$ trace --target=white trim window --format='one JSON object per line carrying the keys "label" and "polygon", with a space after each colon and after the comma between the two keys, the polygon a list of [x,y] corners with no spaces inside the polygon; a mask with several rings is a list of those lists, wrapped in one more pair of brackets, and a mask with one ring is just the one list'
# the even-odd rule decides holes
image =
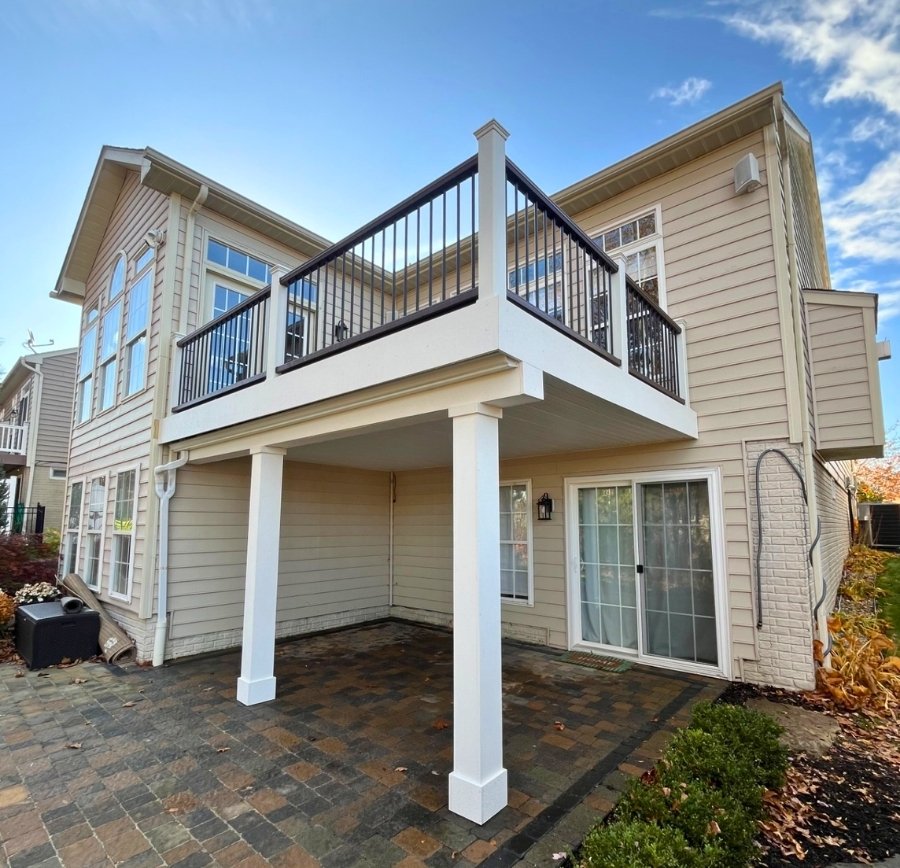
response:
{"label": "white trim window", "polygon": [[111,554],[110,597],[130,601],[132,585],[137,508],[137,491],[139,483],[139,467],[117,472],[115,503],[113,519],[113,541]]}
{"label": "white trim window", "polygon": [[114,300],[121,292],[124,289],[127,261],[126,257],[124,252],[120,252],[117,258],[111,274],[109,285],[108,296],[110,301]]}
{"label": "white trim window", "polygon": [[124,360],[125,367],[124,380],[124,391],[125,397],[135,394],[143,389],[146,383],[147,363],[147,335],[152,296],[154,249],[148,246],[135,262],[135,280],[128,293],[128,309],[125,327],[124,341],[125,345]]}
{"label": "white trim window", "polygon": [[91,418],[93,402],[93,376],[97,345],[97,325],[95,321],[98,315],[97,310],[93,309],[87,314],[87,323],[94,323],[85,331],[82,339],[78,375],[76,411],[76,423],[82,423],[87,421]]}
{"label": "white trim window", "polygon": [[646,294],[664,309],[666,305],[661,207],[656,205],[631,216],[623,221],[605,228],[593,236],[593,240],[612,258],[624,257],[626,264],[626,273]]}
{"label": "white trim window", "polygon": [[66,468],[51,467],[49,470],[49,479],[59,481],[65,481],[67,473]]}
{"label": "white trim window", "polygon": [[118,363],[118,351],[120,334],[121,302],[117,301],[104,314],[102,319],[100,352],[99,361],[99,412],[109,409],[116,404]]}
{"label": "white trim window", "polygon": [[87,519],[85,531],[87,539],[87,543],[84,558],[84,581],[92,590],[99,590],[101,586],[102,560],[106,507],[107,477],[104,475],[91,478],[87,508]]}
{"label": "white trim window", "polygon": [[546,314],[562,322],[565,321],[565,301],[563,294],[564,256],[562,250],[551,250],[544,255],[532,259],[527,263],[508,271],[508,291],[515,293]]}
{"label": "white trim window", "polygon": [[530,481],[501,482],[499,489],[500,559],[501,601],[533,605],[532,528]]}
{"label": "white trim window", "polygon": [[67,520],[65,541],[63,547],[63,553],[62,576],[75,572],[77,568],[78,555],[80,542],[84,484],[82,480],[71,483],[69,497],[69,510]]}

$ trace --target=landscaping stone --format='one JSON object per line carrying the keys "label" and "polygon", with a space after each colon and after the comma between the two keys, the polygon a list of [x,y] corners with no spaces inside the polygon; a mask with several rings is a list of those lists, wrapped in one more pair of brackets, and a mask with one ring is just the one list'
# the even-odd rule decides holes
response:
{"label": "landscaping stone", "polygon": [[773,702],[763,698],[752,698],[746,703],[746,707],[764,714],[779,723],[784,729],[782,741],[791,753],[804,753],[819,758],[830,750],[840,732],[840,725],[826,714],[790,704]]}

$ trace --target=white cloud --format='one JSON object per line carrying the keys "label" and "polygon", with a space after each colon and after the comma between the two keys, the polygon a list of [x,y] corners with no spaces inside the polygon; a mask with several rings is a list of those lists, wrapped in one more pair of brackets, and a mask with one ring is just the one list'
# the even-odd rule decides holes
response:
{"label": "white cloud", "polygon": [[677,106],[696,102],[711,88],[712,84],[709,80],[695,77],[690,77],[675,87],[661,87],[654,91],[650,98],[667,100],[672,105]]}
{"label": "white cloud", "polygon": [[790,60],[811,62],[818,71],[828,75],[823,99],[826,103],[842,99],[870,101],[895,114],[900,114],[900,52],[897,47],[900,34],[900,0],[778,0],[774,2],[740,4],[737,10],[723,17],[726,23],[751,39],[778,44]]}
{"label": "white cloud", "polygon": [[855,143],[873,142],[881,147],[885,147],[897,140],[898,132],[896,124],[892,124],[882,117],[868,116],[856,123],[850,133],[850,140]]}
{"label": "white cloud", "polygon": [[863,258],[873,262],[900,261],[900,215],[896,206],[900,198],[900,152],[895,152],[873,167],[864,179],[841,194],[828,197],[823,203],[823,217],[827,234],[837,246],[842,257]]}

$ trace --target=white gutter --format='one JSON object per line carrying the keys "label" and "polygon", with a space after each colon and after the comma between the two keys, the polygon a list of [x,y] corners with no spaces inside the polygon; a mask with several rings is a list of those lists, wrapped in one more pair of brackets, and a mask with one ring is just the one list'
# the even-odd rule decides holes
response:
{"label": "white gutter", "polygon": [[184,456],[154,469],[156,494],[160,501],[158,572],[157,583],[158,587],[157,618],[152,661],[154,667],[162,665],[164,660],[167,623],[169,516],[169,503],[175,492],[176,484],[176,470],[187,463],[189,455]]}

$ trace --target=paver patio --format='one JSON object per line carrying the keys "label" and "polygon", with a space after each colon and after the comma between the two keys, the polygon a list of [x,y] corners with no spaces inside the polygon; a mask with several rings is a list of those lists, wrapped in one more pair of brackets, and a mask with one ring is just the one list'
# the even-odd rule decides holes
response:
{"label": "paver patio", "polygon": [[277,654],[278,697],[273,703],[243,708],[234,698],[240,656],[232,652],[155,669],[88,664],[17,676],[18,667],[0,666],[0,841],[9,868],[100,866],[193,866],[506,865],[553,865],[552,854],[571,847],[612,804],[627,780],[651,766],[674,727],[684,724],[696,700],[716,697],[725,683],[638,667],[617,675],[563,662],[557,653],[506,642],[503,647],[505,763],[509,771],[510,805],[482,828],[447,811],[446,786],[452,762],[452,636],[443,630],[387,621],[280,644]]}

